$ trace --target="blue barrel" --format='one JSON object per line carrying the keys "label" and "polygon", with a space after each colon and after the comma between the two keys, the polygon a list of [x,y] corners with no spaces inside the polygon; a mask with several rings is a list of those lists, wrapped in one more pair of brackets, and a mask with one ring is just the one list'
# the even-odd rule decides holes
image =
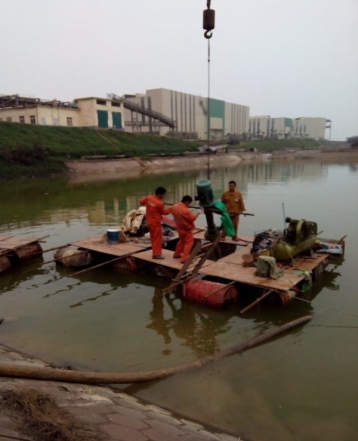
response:
{"label": "blue barrel", "polygon": [[107,232],[107,242],[110,244],[114,244],[119,242],[119,230],[115,229],[108,229]]}

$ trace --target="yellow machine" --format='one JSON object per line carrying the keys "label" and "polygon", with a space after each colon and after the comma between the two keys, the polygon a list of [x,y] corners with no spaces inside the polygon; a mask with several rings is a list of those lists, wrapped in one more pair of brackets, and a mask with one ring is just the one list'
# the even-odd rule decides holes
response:
{"label": "yellow machine", "polygon": [[314,222],[303,220],[297,220],[289,218],[286,218],[286,222],[289,222],[289,226],[284,230],[284,235],[272,246],[272,255],[278,260],[288,260],[301,253],[309,250],[316,243],[317,229],[317,224]]}

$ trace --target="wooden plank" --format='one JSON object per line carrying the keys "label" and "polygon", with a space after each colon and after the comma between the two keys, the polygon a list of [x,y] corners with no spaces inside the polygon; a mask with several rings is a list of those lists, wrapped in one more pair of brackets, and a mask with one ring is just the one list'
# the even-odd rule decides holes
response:
{"label": "wooden plank", "polygon": [[203,265],[206,260],[208,259],[215,249],[220,240],[220,236],[218,236],[204,254],[191,272],[193,275],[197,274],[200,269]]}
{"label": "wooden plank", "polygon": [[131,253],[137,253],[140,248],[146,249],[151,248],[151,244],[142,242],[143,243],[135,243],[128,241],[128,242],[113,244],[108,244],[106,240],[101,236],[95,236],[97,237],[87,238],[88,239],[72,242],[71,241],[70,245],[101,253],[112,255],[120,257]]}
{"label": "wooden plank", "polygon": [[[226,240],[221,239],[220,242],[231,244],[233,244],[241,246],[246,244],[247,243],[252,243],[254,239],[254,238],[250,236],[240,235],[239,236],[240,241],[238,242],[234,241],[233,242],[231,238],[226,238]],[[206,240],[205,238],[205,234],[206,230],[201,230],[201,231],[194,233],[194,239],[199,240]]]}
{"label": "wooden plank", "polygon": [[17,249],[31,244],[35,242],[38,242],[48,236],[43,237],[41,238],[37,238],[8,236],[8,240],[4,239],[4,237],[6,236],[1,236],[3,239],[0,243],[0,255]]}
{"label": "wooden plank", "polygon": [[293,266],[284,270],[284,272],[288,274],[293,272],[293,270],[306,270],[313,271],[320,263],[325,261],[330,255],[327,253],[321,253],[317,254],[314,254],[312,258],[306,258],[301,256],[297,256],[294,258],[294,262]]}
{"label": "wooden plank", "polygon": [[214,262],[199,270],[199,274],[217,277],[224,278],[230,281],[234,280],[235,281],[261,287],[264,287],[281,290],[286,290],[290,289],[305,277],[302,275],[287,274],[285,273],[277,279],[261,277],[256,276],[256,267],[246,267],[233,263],[220,261]]}
{"label": "wooden plank", "polygon": [[174,252],[163,248],[162,251],[162,256],[165,258],[162,260],[157,260],[152,258],[152,251],[151,249],[143,251],[136,253],[133,257],[136,259],[156,264],[157,265],[180,270],[184,264],[180,263],[180,259],[174,259],[173,256]]}
{"label": "wooden plank", "polygon": [[[173,256],[174,252],[166,249],[162,249],[162,254],[165,258],[162,260],[157,260],[152,258],[152,249],[136,253],[136,254],[132,256],[136,259],[156,264],[157,265],[179,270],[184,266],[180,261],[180,259],[174,259]],[[195,265],[197,260],[199,260],[198,255],[190,265]],[[206,262],[206,266],[210,262]],[[188,271],[190,271],[190,267],[189,265]]]}
{"label": "wooden plank", "polygon": [[194,247],[191,252],[187,260],[183,265],[182,263],[182,267],[170,285],[166,288],[162,290],[163,293],[170,294],[173,290],[180,282],[181,279],[186,272],[189,267],[200,250],[201,248],[201,244],[199,241]]}

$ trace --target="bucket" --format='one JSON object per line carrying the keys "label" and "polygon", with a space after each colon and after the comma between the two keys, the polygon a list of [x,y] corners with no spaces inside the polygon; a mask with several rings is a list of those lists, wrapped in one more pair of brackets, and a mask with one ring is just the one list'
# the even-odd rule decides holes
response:
{"label": "bucket", "polygon": [[224,284],[198,279],[189,279],[184,285],[183,298],[190,301],[220,309],[226,308],[238,300],[238,290],[232,285],[228,286]]}
{"label": "bucket", "polygon": [[108,229],[107,232],[107,242],[110,244],[115,244],[119,242],[119,230],[115,229]]}

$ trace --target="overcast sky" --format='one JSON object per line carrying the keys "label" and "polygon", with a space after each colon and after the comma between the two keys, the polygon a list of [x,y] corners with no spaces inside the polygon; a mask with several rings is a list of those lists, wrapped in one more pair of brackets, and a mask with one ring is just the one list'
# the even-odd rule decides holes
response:
{"label": "overcast sky", "polygon": [[[0,94],[24,94],[46,99],[71,100],[78,97],[93,96],[103,97],[110,92],[119,94],[142,92],[154,88],[166,88],[197,95],[208,96],[208,41],[203,37],[202,16],[208,0],[0,0],[1,22],[0,30],[1,52],[0,75]],[[358,0],[211,0],[211,8],[216,11],[216,26],[210,41],[211,59],[210,97],[249,106],[251,115],[270,115],[274,117],[325,117],[332,120],[332,140],[343,140],[358,133]]]}

